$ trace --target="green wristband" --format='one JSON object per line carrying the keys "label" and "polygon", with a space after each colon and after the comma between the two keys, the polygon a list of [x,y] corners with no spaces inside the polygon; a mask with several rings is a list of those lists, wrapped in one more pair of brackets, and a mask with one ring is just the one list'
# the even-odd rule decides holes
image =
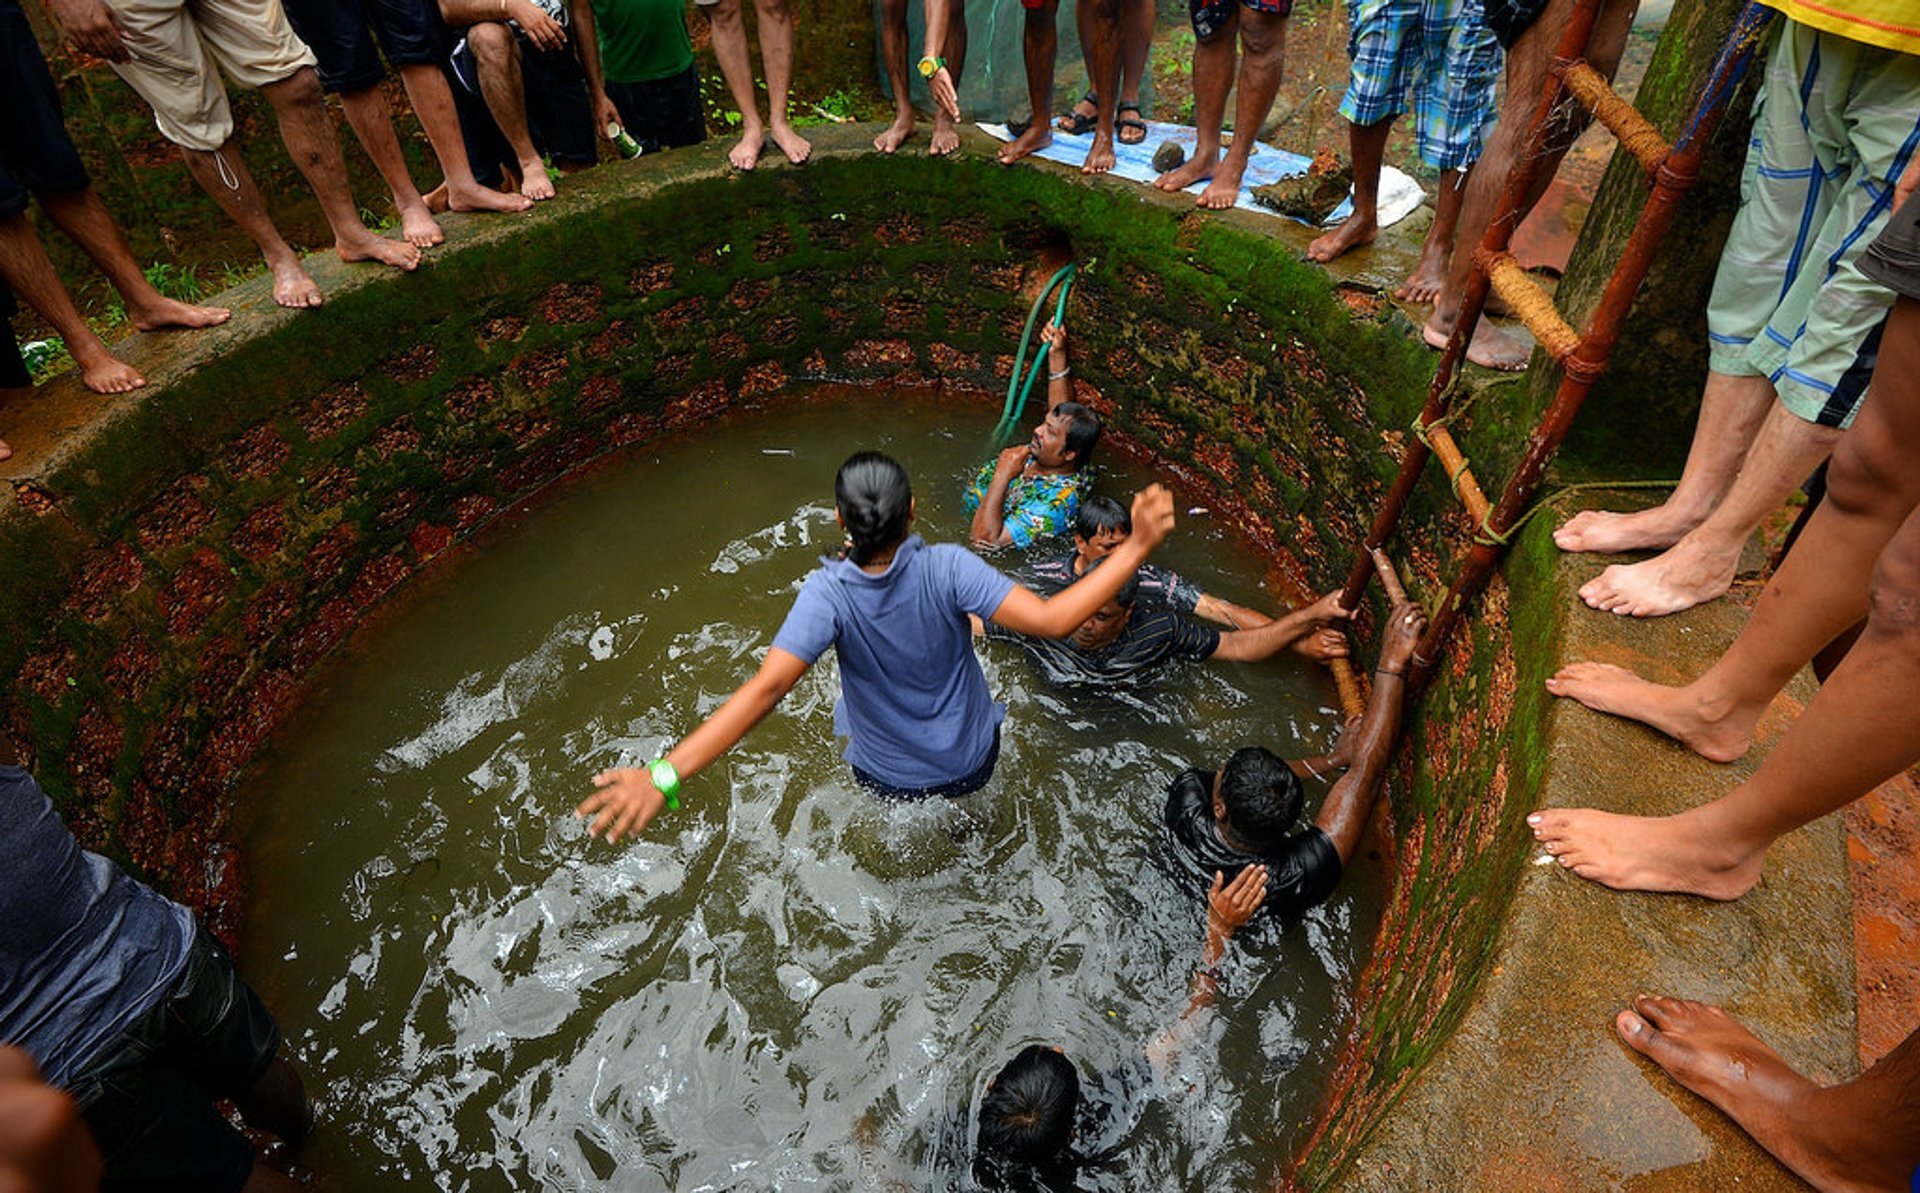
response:
{"label": "green wristband", "polygon": [[679,806],[678,795],[681,783],[680,777],[675,767],[663,757],[650,761],[648,768],[652,782],[664,797],[666,806],[670,810],[678,810]]}

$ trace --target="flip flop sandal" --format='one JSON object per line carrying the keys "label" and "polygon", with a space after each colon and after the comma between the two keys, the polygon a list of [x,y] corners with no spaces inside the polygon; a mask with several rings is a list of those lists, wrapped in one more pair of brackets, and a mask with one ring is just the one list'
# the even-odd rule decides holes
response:
{"label": "flip flop sandal", "polygon": [[[1078,136],[1090,134],[1098,127],[1098,113],[1090,115],[1071,109],[1056,121],[1056,127],[1067,134]],[[1089,91],[1077,102],[1092,105],[1097,109],[1098,101],[1094,93]]]}
{"label": "flip flop sandal", "polygon": [[1033,120],[1029,118],[1019,120],[1009,119],[1004,123],[1011,138],[1018,139],[1032,126]]}
{"label": "flip flop sandal", "polygon": [[1135,103],[1121,103],[1118,108],[1118,112],[1123,114],[1130,111],[1135,114],[1131,117],[1121,115],[1116,118],[1116,136],[1119,144],[1132,145],[1142,144],[1147,138],[1150,129],[1144,120],[1140,106]]}

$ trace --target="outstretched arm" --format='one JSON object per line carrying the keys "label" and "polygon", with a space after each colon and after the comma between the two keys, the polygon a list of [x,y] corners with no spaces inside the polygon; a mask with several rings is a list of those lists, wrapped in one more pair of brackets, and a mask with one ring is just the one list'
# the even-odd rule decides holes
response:
{"label": "outstretched arm", "polygon": [[1269,615],[1202,592],[1193,610],[1195,615],[1204,620],[1236,630],[1254,629],[1269,625],[1274,619]]}
{"label": "outstretched arm", "polygon": [[[776,646],[769,650],[757,672],[698,727],[663,756],[683,779],[697,773],[735,745],[776,706],[810,668],[806,661]],[[610,843],[641,833],[664,806],[664,799],[645,768],[612,768],[594,776],[596,791],[578,806],[576,816],[593,816],[589,834],[604,837]]]}
{"label": "outstretched arm", "polygon": [[1336,590],[1310,605],[1294,611],[1256,628],[1223,632],[1212,658],[1236,661],[1262,661],[1333,622],[1346,619],[1351,613],[1339,604],[1340,592]]}
{"label": "outstretched arm", "polygon": [[1048,410],[1050,414],[1056,407],[1072,398],[1072,387],[1066,333],[1063,326],[1057,322],[1051,322],[1042,330],[1042,339],[1048,346]]}
{"label": "outstretched arm", "polygon": [[1163,542],[1175,522],[1171,492],[1156,483],[1135,496],[1131,511],[1135,531],[1098,567],[1093,569],[1053,596],[1045,597],[1016,585],[989,618],[994,623],[1031,636],[1058,639],[1066,636],[1111,600],[1149,554]]}
{"label": "outstretched arm", "polygon": [[1190,989],[1189,1002],[1178,1021],[1147,1047],[1147,1056],[1162,1079],[1167,1077],[1197,1015],[1218,1000],[1218,967],[1232,934],[1249,922],[1265,900],[1268,871],[1262,864],[1243,867],[1232,883],[1225,883],[1223,873],[1216,870],[1208,897],[1208,910],[1200,966]]}
{"label": "outstretched arm", "polygon": [[1314,823],[1329,836],[1344,866],[1353,856],[1384,780],[1386,767],[1400,727],[1405,698],[1406,668],[1426,624],[1426,613],[1411,602],[1383,553],[1374,551],[1375,564],[1390,602],[1371,698],[1359,726],[1345,736],[1352,742],[1350,770],[1332,787]]}

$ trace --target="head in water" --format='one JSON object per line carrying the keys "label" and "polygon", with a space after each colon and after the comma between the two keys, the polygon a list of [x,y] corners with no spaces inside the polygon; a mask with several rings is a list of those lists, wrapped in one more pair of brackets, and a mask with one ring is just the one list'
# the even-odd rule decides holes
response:
{"label": "head in water", "polygon": [[1035,462],[1044,468],[1062,468],[1077,470],[1086,467],[1100,435],[1102,425],[1098,415],[1080,403],[1069,401],[1054,407],[1034,430],[1029,447]]}
{"label": "head in water", "polygon": [[1217,776],[1212,801],[1214,819],[1253,852],[1267,852],[1281,845],[1297,826],[1305,804],[1301,781],[1285,761],[1263,747],[1245,747],[1235,751]]}
{"label": "head in water", "polygon": [[1124,505],[1110,497],[1095,495],[1083,497],[1079,503],[1074,526],[1075,544],[1084,567],[1106,557],[1130,536],[1132,529],[1130,513]]}
{"label": "head in water", "polygon": [[903,466],[889,456],[873,450],[855,454],[844,462],[835,479],[836,517],[848,537],[847,557],[860,566],[887,556],[906,537],[913,518],[914,504],[909,477]]}
{"label": "head in water", "polygon": [[[1080,650],[1091,653],[1106,649],[1118,639],[1128,625],[1136,602],[1138,588],[1137,575],[1130,575],[1113,597],[1086,619],[1071,634],[1071,640]],[[1087,567],[1083,578],[1101,566],[1104,560],[1096,560]]]}
{"label": "head in water", "polygon": [[1043,1167],[1064,1159],[1071,1142],[1081,1086],[1075,1066],[1056,1048],[1030,1044],[1023,1049],[992,1079],[979,1109],[979,1152],[983,1159]]}

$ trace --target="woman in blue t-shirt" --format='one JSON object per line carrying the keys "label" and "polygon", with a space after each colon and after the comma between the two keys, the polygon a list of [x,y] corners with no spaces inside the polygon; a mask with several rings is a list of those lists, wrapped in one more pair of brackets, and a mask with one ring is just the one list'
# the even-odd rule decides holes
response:
{"label": "woman in blue t-shirt", "polygon": [[640,832],[665,806],[676,806],[679,783],[707,766],[744,737],[791,689],[829,646],[838,651],[842,692],[835,714],[836,731],[848,738],[846,756],[861,784],[883,795],[902,798],[963,795],[985,786],[997,759],[1003,705],[993,702],[971,644],[968,614],[1032,636],[1061,639],[1106,603],[1166,536],[1175,521],[1170,493],[1151,485],[1132,502],[1133,533],[1102,566],[1050,598],[1023,588],[962,546],[927,543],[909,532],[915,509],[909,479],[902,465],[879,452],[862,452],[845,461],[835,479],[836,517],[848,537],[848,547],[809,576],[757,673],[692,733],[647,767],[610,769],[594,776],[596,791],[578,807],[578,815],[593,817],[590,831],[612,842]]}

